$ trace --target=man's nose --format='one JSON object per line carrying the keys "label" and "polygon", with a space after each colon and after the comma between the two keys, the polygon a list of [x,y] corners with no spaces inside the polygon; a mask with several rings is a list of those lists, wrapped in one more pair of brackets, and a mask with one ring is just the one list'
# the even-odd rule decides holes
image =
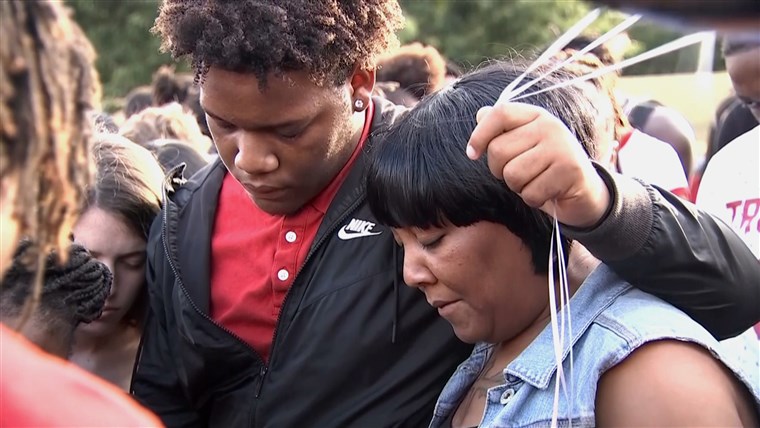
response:
{"label": "man's nose", "polygon": [[234,159],[235,167],[244,172],[251,175],[259,175],[269,173],[277,169],[279,165],[279,161],[276,155],[271,149],[271,144],[267,143],[265,138],[253,133],[246,133],[239,137],[237,152]]}

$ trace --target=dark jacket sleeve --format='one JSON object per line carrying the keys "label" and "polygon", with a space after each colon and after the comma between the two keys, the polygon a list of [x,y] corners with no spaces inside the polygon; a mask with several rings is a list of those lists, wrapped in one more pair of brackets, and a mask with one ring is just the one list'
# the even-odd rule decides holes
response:
{"label": "dark jacket sleeve", "polygon": [[202,426],[199,417],[182,391],[173,357],[174,354],[169,344],[164,302],[165,290],[173,287],[173,281],[169,281],[171,270],[164,256],[161,240],[161,221],[160,216],[152,226],[147,252],[148,252],[147,284],[149,293],[150,311],[145,324],[134,377],[132,381],[132,393],[138,401],[158,415],[167,427],[193,427]]}
{"label": "dark jacket sleeve", "polygon": [[624,279],[641,290],[662,298],[687,313],[720,340],[742,333],[760,320],[760,263],[745,244],[725,223],[691,204],[664,190],[618,174],[610,173],[597,165],[597,169],[612,193],[613,205],[603,220],[591,229],[582,230],[565,226],[564,231],[567,236],[582,243],[591,253],[611,267]]}

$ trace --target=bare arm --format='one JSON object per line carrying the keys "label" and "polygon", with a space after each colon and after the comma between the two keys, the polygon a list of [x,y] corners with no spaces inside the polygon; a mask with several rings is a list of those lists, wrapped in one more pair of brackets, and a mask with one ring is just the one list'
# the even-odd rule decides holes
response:
{"label": "bare arm", "polygon": [[596,425],[601,426],[738,426],[752,427],[760,424],[754,402],[748,391],[723,364],[713,357],[708,350],[694,344],[672,340],[648,343],[634,351],[627,359],[604,374],[599,381],[596,399]]}

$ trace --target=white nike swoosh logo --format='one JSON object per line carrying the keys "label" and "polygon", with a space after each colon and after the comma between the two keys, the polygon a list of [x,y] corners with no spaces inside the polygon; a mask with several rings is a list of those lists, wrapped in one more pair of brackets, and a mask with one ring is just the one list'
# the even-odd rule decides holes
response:
{"label": "white nike swoosh logo", "polygon": [[343,226],[338,232],[338,237],[342,240],[348,240],[363,237],[378,235],[383,232],[349,232],[344,229],[348,226]]}

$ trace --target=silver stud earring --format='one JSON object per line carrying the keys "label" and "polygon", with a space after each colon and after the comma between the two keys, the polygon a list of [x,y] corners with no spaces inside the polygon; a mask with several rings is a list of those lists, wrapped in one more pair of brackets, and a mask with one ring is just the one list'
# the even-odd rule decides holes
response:
{"label": "silver stud earring", "polygon": [[354,106],[355,110],[360,111],[364,108],[364,104],[363,100],[359,99],[356,99],[354,102]]}

